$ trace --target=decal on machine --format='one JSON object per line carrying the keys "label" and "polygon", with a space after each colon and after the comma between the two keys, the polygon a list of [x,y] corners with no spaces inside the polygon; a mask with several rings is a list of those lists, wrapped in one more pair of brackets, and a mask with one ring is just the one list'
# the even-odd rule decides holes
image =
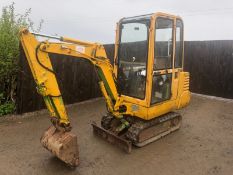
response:
{"label": "decal on machine", "polygon": [[80,53],[85,53],[85,47],[83,46],[78,46],[80,45],[76,46],[76,51]]}

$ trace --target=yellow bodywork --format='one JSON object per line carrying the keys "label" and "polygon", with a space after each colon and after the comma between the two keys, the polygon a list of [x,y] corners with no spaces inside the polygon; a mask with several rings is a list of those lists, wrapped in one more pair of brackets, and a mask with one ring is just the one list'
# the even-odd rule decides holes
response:
{"label": "yellow bodywork", "polygon": [[[116,84],[117,74],[117,64],[111,65],[109,60],[106,55],[103,45],[96,43],[85,42],[69,38],[61,37],[59,43],[49,42],[48,41],[40,42],[36,39],[35,35],[31,33],[26,29],[22,29],[20,33],[20,39],[37,86],[38,92],[43,96],[48,109],[52,118],[57,119],[59,126],[70,128],[70,124],[56,79],[49,56],[49,53],[53,53],[72,56],[78,59],[82,58],[87,60],[94,65],[100,80],[99,85],[107,104],[108,110],[111,113],[116,117],[120,118],[124,115],[136,116],[137,117],[145,120],[149,120],[167,113],[173,110],[182,108],[188,104],[190,100],[189,81],[189,73],[183,71],[183,67],[175,69],[174,67],[174,53],[173,55],[173,68],[166,70],[172,74],[172,97],[168,100],[157,104],[151,105],[151,98],[154,54],[154,29],[155,25],[151,25],[150,28],[149,37],[148,58],[146,84],[146,94],[143,100],[119,94]],[[179,17],[162,13],[156,13],[151,16],[151,24],[155,24],[156,18],[161,16],[174,20],[174,29],[175,27],[175,22]],[[119,44],[119,23],[117,27],[115,49],[115,63],[116,61]],[[127,110],[123,111],[119,110],[121,106],[125,106]],[[173,40],[173,54],[175,51],[175,40]],[[175,29],[174,31],[173,38],[175,35]]]}

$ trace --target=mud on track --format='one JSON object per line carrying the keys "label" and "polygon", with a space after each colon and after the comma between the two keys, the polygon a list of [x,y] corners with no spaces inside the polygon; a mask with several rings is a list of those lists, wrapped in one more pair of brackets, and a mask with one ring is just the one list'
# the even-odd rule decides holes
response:
{"label": "mud on track", "polygon": [[78,135],[80,150],[80,159],[81,163],[79,167],[75,169],[71,169],[60,161],[41,146],[39,140],[42,133],[50,124],[47,112],[42,112],[30,117],[4,117],[0,118],[0,175],[18,175],[22,174],[27,175],[42,175],[62,175],[60,174],[72,175],[77,174],[86,175],[97,174],[95,175],[116,174],[120,174],[124,175],[131,174],[149,174],[172,175],[189,174],[201,175],[212,174],[229,175],[233,173],[233,102],[227,102],[195,96],[192,96],[191,104],[185,109],[180,111],[183,116],[183,123],[180,130],[153,143],[140,149],[134,148],[131,154],[126,154],[120,150],[93,135],[90,123],[94,120],[99,120],[105,112],[105,102],[101,99],[86,103],[73,105],[67,109],[70,116],[73,127],[73,132]]}

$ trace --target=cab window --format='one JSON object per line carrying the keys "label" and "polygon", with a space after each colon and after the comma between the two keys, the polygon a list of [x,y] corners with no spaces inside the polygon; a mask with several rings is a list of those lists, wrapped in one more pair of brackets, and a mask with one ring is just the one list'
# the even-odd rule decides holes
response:
{"label": "cab window", "polygon": [[151,104],[159,103],[167,100],[171,98],[171,92],[172,74],[167,72],[160,73],[159,69],[160,70],[164,70],[171,69],[173,61],[172,57],[173,49],[173,20],[172,20],[165,18],[160,17],[156,19],[155,34],[155,38],[154,59],[154,70],[152,82]]}
{"label": "cab window", "polygon": [[159,17],[156,21],[155,32],[155,36],[154,61],[154,66],[155,70],[158,70],[172,68],[172,55],[173,49],[172,45],[173,41],[173,21],[169,19]]}
{"label": "cab window", "polygon": [[175,68],[181,68],[182,66],[183,50],[183,24],[181,20],[179,18],[176,23],[176,42],[175,49],[176,47],[175,51],[176,49],[175,60]]}
{"label": "cab window", "polygon": [[147,72],[146,68],[147,64],[148,46],[148,26],[147,21],[144,20],[140,21],[134,21],[121,24],[120,40],[118,56],[118,85],[120,89],[121,94],[141,99],[145,99],[146,80],[146,76]]}

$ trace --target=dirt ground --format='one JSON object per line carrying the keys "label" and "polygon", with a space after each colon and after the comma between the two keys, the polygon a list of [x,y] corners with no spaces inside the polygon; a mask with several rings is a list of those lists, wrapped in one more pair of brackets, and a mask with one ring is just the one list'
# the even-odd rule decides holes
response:
{"label": "dirt ground", "polygon": [[142,148],[134,148],[131,154],[126,154],[121,150],[94,136],[92,130],[90,123],[94,120],[99,120],[105,112],[105,105],[102,99],[82,104],[77,104],[67,109],[73,125],[73,132],[78,135],[80,150],[80,159],[81,163],[79,167],[75,169],[70,168],[53,156],[40,145],[39,139],[42,133],[50,125],[47,112],[41,112],[33,116],[19,117],[2,117],[0,120],[0,175],[18,175],[22,174],[27,175],[58,175],[62,174],[71,175],[77,174],[86,175],[96,174],[97,175],[112,175],[116,174],[127,175],[132,174],[137,175],[142,174],[153,175],[157,174],[164,175],[178,175],[182,174],[189,175],[209,175],[228,175],[233,174],[233,102],[226,102],[219,100],[195,96],[193,95],[190,105],[185,109],[180,111],[183,116],[183,123],[181,129],[176,132]]}

